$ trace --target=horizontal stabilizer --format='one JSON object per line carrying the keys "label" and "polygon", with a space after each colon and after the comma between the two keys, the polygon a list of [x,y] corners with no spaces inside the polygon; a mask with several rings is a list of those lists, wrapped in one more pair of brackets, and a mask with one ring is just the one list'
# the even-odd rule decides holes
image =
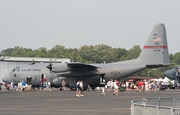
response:
{"label": "horizontal stabilizer", "polygon": [[149,64],[145,66],[148,68],[152,68],[161,67],[165,67],[171,65],[171,63],[166,63],[168,64]]}

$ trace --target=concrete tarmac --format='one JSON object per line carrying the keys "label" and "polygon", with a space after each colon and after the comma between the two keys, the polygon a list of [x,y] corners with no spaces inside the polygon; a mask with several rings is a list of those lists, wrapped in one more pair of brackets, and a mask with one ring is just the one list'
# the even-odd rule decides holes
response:
{"label": "concrete tarmac", "polygon": [[112,92],[106,92],[106,96],[100,96],[101,92],[102,91],[84,91],[85,96],[83,97],[76,97],[75,95],[75,91],[62,91],[54,90],[52,91],[32,91],[22,92],[8,91],[6,92],[0,91],[0,115],[130,115],[131,111],[130,109],[130,105],[132,100],[145,98],[152,97],[165,97],[169,98],[176,97],[180,97],[180,90],[171,90],[152,92],[119,92],[119,96],[113,96]]}

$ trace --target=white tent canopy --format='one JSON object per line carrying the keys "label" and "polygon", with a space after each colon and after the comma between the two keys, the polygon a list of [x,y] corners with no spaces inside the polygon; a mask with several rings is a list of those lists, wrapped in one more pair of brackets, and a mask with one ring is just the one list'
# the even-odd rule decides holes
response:
{"label": "white tent canopy", "polygon": [[171,81],[169,78],[165,77],[164,79],[160,78],[158,79],[154,79],[155,81],[160,82],[167,82]]}

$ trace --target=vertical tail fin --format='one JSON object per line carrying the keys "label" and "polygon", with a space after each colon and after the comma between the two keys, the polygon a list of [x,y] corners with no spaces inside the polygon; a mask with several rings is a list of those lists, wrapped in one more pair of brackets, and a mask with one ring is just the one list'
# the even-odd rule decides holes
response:
{"label": "vertical tail fin", "polygon": [[169,59],[169,54],[167,40],[166,34],[166,30],[164,24],[159,23],[155,25],[148,38],[138,59],[144,63],[148,67],[155,67],[159,65],[159,66],[168,65],[170,64]]}

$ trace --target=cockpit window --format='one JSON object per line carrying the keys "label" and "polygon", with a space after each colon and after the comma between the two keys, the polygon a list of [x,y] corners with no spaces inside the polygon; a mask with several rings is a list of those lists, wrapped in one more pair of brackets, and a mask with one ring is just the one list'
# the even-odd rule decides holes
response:
{"label": "cockpit window", "polygon": [[20,67],[16,67],[11,71],[14,72],[19,72],[20,71]]}
{"label": "cockpit window", "polygon": [[178,69],[177,65],[175,68],[174,66],[174,69]]}

